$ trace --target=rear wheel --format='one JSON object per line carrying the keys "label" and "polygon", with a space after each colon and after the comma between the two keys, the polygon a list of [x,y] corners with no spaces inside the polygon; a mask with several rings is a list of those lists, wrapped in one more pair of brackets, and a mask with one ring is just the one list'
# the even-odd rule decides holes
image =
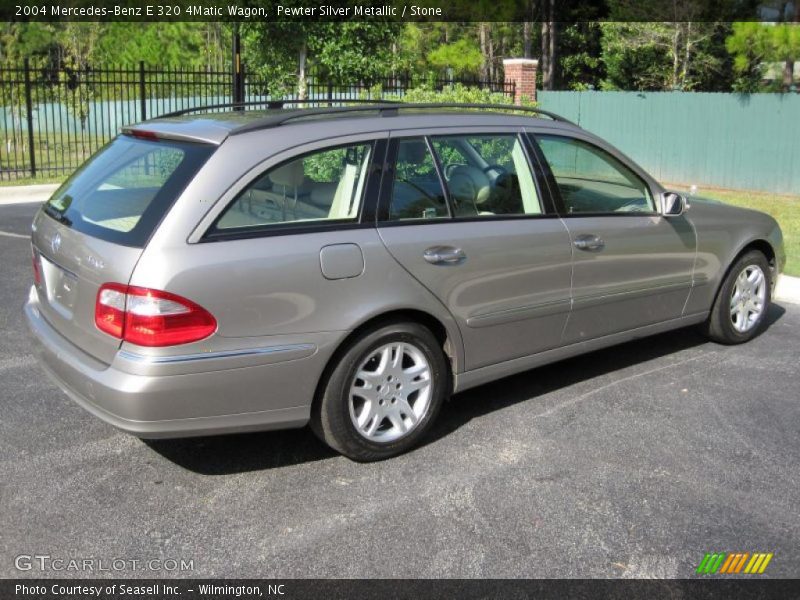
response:
{"label": "rear wheel", "polygon": [[339,357],[330,373],[312,412],[311,425],[316,434],[331,447],[353,460],[374,461],[397,455],[415,446],[429,429],[449,390],[449,372],[444,354],[436,338],[427,328],[415,323],[396,323],[377,327],[360,334]]}
{"label": "rear wheel", "polygon": [[717,342],[727,344],[743,343],[755,337],[762,329],[771,298],[771,274],[768,262],[764,254],[756,250],[745,252],[732,266],[720,290],[709,318],[704,327],[704,331],[708,337]]}

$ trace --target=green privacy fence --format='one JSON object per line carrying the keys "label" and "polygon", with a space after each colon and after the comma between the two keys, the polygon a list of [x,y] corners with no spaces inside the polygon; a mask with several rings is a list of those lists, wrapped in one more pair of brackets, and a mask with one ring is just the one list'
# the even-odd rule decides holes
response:
{"label": "green privacy fence", "polygon": [[660,181],[738,189],[760,190],[789,194],[800,194],[800,94],[741,94],[669,92],[648,93],[630,92],[543,92],[537,94],[540,107],[558,113],[607,140],[632,158]]}

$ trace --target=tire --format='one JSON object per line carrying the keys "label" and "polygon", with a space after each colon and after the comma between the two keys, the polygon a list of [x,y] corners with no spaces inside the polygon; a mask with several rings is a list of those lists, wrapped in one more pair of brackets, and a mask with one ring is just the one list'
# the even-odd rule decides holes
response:
{"label": "tire", "polygon": [[[720,289],[709,317],[702,329],[703,333],[713,341],[724,344],[737,344],[747,342],[762,331],[771,299],[771,273],[769,264],[764,254],[756,249],[743,253],[731,266]],[[740,279],[743,273],[750,274],[749,281],[755,278],[754,274],[760,271],[763,278],[760,285],[756,286],[751,281],[749,293],[739,294],[738,303],[733,294],[747,288]],[[749,311],[761,307],[757,314]]]}
{"label": "tire", "polygon": [[442,347],[430,330],[417,323],[403,322],[379,325],[360,334],[334,360],[320,386],[320,390],[312,408],[310,427],[330,447],[352,460],[366,462],[385,459],[402,453],[417,445],[429,430],[450,390],[450,371]]}

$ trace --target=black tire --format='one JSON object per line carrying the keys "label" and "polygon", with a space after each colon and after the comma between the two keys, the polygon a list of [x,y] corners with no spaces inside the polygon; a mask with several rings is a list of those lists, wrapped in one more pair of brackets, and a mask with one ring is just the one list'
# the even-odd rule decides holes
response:
{"label": "black tire", "polygon": [[[363,462],[382,460],[402,453],[416,446],[429,430],[451,388],[449,367],[440,343],[427,327],[411,322],[399,322],[379,325],[363,332],[338,354],[322,383],[312,409],[310,425],[315,434],[330,447],[352,460]],[[378,443],[363,436],[356,428],[351,419],[349,401],[350,386],[362,362],[383,345],[393,342],[405,342],[413,345],[422,352],[430,367],[431,377],[431,394],[427,410],[417,424],[405,436],[393,441]]]}
{"label": "black tire", "polygon": [[[700,330],[712,341],[729,345],[747,342],[762,331],[771,300],[771,270],[766,257],[762,252],[755,250],[750,250],[741,255],[731,266],[719,291],[708,319]],[[736,280],[740,273],[750,265],[758,266],[763,271],[766,282],[766,291],[764,307],[755,324],[745,332],[739,332],[734,328],[731,318],[731,298]]]}

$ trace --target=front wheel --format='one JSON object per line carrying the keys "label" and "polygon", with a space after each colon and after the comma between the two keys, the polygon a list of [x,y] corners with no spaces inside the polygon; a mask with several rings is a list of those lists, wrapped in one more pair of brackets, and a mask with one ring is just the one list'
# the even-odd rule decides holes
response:
{"label": "front wheel", "polygon": [[449,372],[443,351],[435,336],[426,328],[416,323],[395,323],[378,327],[364,332],[338,357],[312,410],[311,425],[316,434],[331,447],[353,460],[374,461],[397,455],[415,446],[429,429],[449,390]]}
{"label": "front wheel", "polygon": [[771,298],[771,273],[769,264],[764,254],[755,249],[742,255],[733,265],[723,283],[704,329],[707,336],[714,341],[726,344],[736,344],[748,341],[757,335],[763,326]]}

